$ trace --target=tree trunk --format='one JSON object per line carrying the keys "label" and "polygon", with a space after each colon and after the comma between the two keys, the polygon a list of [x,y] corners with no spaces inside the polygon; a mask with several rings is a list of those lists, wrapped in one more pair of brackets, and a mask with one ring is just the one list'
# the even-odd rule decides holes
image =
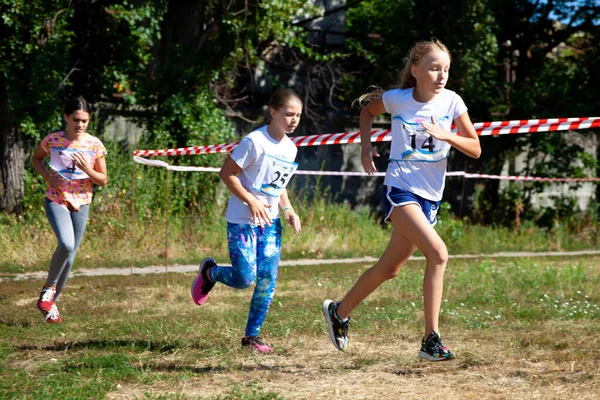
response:
{"label": "tree trunk", "polygon": [[3,81],[0,85],[0,212],[16,213],[20,213],[20,203],[24,196],[24,174],[25,160],[24,135],[18,127],[13,125],[9,106],[8,97]]}
{"label": "tree trunk", "polygon": [[[596,184],[595,187],[595,196],[597,211],[598,214],[600,214],[600,184]],[[600,160],[600,130],[596,130],[596,160]],[[596,170],[596,177],[600,177],[600,164],[598,164]]]}

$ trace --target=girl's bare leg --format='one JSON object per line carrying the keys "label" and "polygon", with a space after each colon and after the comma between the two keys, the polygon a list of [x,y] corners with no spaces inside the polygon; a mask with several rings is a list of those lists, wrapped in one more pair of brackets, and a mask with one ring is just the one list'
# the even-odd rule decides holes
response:
{"label": "girl's bare leg", "polygon": [[411,244],[417,247],[424,255],[427,261],[423,284],[424,309],[425,331],[424,337],[426,337],[433,331],[438,332],[439,313],[441,306],[443,290],[443,281],[445,269],[448,259],[448,252],[445,244],[424,215],[419,206],[411,204],[403,207],[396,207],[391,215],[391,219],[396,227],[401,227],[403,233],[410,240]]}
{"label": "girl's bare leg", "polygon": [[[342,318],[348,317],[352,310],[385,281],[394,278],[416,248],[407,238],[403,233],[403,229],[394,224],[391,237],[388,246],[376,264],[363,273],[354,285],[341,301],[337,309],[337,314]],[[394,213],[400,208],[396,207]]]}
{"label": "girl's bare leg", "polygon": [[379,260],[374,266],[365,271],[339,304],[337,312],[341,318],[345,318],[351,313],[353,309],[386,280],[394,278],[416,248],[420,249],[426,257],[427,262],[423,284],[425,332],[424,337],[433,331],[439,331],[438,323],[443,291],[443,279],[448,257],[447,248],[442,240],[426,218],[418,205],[410,204],[400,207],[395,207],[391,215],[394,228],[388,246]]}

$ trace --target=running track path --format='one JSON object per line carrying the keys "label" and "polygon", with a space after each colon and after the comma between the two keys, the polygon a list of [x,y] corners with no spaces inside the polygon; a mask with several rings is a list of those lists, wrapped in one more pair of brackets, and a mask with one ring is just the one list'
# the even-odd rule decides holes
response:
{"label": "running track path", "polygon": [[[600,250],[582,250],[584,251],[560,252],[502,252],[487,254],[477,254],[449,255],[450,259],[505,258],[544,257],[565,257],[588,256],[600,255]],[[371,257],[365,257],[361,258],[337,259],[326,260],[320,259],[294,260],[289,260],[281,261],[280,266],[304,266],[332,264],[357,263],[374,263],[378,259]],[[71,277],[76,276],[90,276],[131,275],[132,271],[130,267],[117,268],[80,269],[73,271]],[[20,274],[8,274],[3,277],[0,277],[0,281],[9,280],[45,279],[47,275],[46,271],[33,272]],[[153,266],[137,268],[133,268],[133,274],[137,275],[144,274],[154,274],[165,273],[165,265],[161,266]],[[167,268],[169,273],[186,273],[193,272],[197,273],[198,269],[198,265],[171,265]],[[417,261],[426,259],[421,256],[417,257],[413,256],[408,260]]]}

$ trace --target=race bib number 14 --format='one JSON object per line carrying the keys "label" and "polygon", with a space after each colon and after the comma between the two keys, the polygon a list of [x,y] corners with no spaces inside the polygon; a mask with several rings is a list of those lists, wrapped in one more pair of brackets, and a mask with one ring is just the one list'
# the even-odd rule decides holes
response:
{"label": "race bib number 14", "polygon": [[[72,155],[78,151],[74,150],[53,148],[51,149],[50,164],[51,168],[58,172],[64,179],[71,180],[79,180],[88,178],[88,175],[76,166]],[[80,151],[89,162],[90,156],[87,152],[83,151],[83,152]]]}

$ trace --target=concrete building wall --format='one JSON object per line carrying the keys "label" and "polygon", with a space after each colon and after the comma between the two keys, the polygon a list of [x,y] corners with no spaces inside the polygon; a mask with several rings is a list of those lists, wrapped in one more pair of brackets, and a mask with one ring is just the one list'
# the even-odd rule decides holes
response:
{"label": "concrete building wall", "polygon": [[[595,198],[596,183],[581,183],[578,188],[573,189],[572,186],[566,183],[559,182],[548,185],[543,192],[532,198],[532,206],[537,209],[541,207],[548,207],[554,204],[553,198],[558,197],[573,197],[577,199],[577,204],[581,210],[586,210],[590,201]],[[599,145],[597,136],[585,131],[570,131],[561,133],[569,144],[577,144],[583,148],[585,152],[595,157]],[[514,162],[505,161],[501,175],[510,175],[512,170],[518,173],[526,169],[527,165],[531,163],[527,158],[527,152],[523,152],[515,158]],[[500,185],[500,189],[507,189],[509,181],[503,181]],[[583,166],[581,162],[577,162],[579,166]]]}

